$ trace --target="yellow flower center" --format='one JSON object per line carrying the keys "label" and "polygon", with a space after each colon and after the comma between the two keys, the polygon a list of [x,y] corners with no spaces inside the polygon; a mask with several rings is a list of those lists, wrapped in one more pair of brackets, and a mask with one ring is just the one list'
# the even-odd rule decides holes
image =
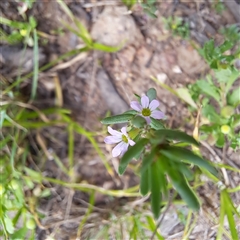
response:
{"label": "yellow flower center", "polygon": [[225,125],[221,126],[221,132],[224,134],[228,134],[231,130],[229,126],[228,125]]}
{"label": "yellow flower center", "polygon": [[122,135],[122,140],[123,142],[128,143],[128,138],[124,135]]}
{"label": "yellow flower center", "polygon": [[150,116],[151,114],[151,110],[148,108],[144,108],[142,111],[142,115],[146,117]]}

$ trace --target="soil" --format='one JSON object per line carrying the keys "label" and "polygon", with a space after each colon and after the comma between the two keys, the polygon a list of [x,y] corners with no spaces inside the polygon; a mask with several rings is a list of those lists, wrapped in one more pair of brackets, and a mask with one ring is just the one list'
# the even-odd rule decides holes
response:
{"label": "soil", "polygon": [[[151,76],[174,89],[186,86],[205,76],[210,70],[205,62],[198,53],[195,46],[201,46],[212,37],[219,43],[225,39],[219,34],[219,28],[237,22],[231,9],[226,8],[220,15],[209,1],[185,1],[163,2],[157,5],[157,19],[153,19],[144,13],[142,8],[138,5],[131,12],[118,1],[111,1],[99,2],[88,0],[86,1],[65,1],[74,14],[86,27],[95,41],[112,46],[122,46],[121,50],[115,53],[105,53],[94,51],[80,54],[60,63],[56,67],[40,73],[37,94],[37,98],[33,104],[40,109],[56,106],[58,98],[55,94],[56,78],[63,95],[62,106],[71,110],[71,117],[89,131],[101,131],[102,126],[99,120],[105,116],[108,110],[113,114],[118,114],[129,109],[129,102],[134,99],[134,93],[140,94],[147,91],[151,87],[156,88],[161,109],[168,117],[167,123],[169,127],[181,129],[192,134],[196,113],[190,113],[186,104],[152,80]],[[50,198],[41,200],[39,207],[39,211],[45,214],[41,224],[46,228],[37,230],[39,240],[46,239],[47,235],[54,234],[55,240],[76,239],[77,229],[81,218],[85,213],[90,196],[85,192],[69,190],[61,186],[45,184],[53,190]],[[70,19],[56,1],[39,1],[34,2],[32,9],[28,10],[27,15],[33,15],[38,23],[38,30],[46,35],[40,42],[39,64],[41,65],[55,59],[61,54],[83,46],[83,42],[73,33],[65,29],[62,22],[74,26]],[[140,181],[130,168],[122,177],[115,172],[113,177],[108,174],[101,159],[86,138],[76,134],[74,155],[76,182],[85,182],[108,189],[123,189],[134,186]],[[203,205],[195,227],[189,239],[215,239],[217,227],[216,223],[207,216],[214,211],[219,215],[219,198],[217,188],[206,179],[206,183],[199,191]],[[98,229],[96,222],[103,222],[109,218],[110,210],[118,213],[125,204],[136,201],[136,198],[113,198],[96,192],[95,208],[93,214],[94,218],[89,218],[87,223],[90,227],[84,228],[82,239],[87,239],[87,234],[94,234]],[[12,46],[2,43],[0,47],[1,70],[7,79],[14,79],[18,73],[12,71],[18,63],[19,56],[24,55],[24,60],[21,67],[23,73],[29,72],[33,65],[33,50],[30,48],[23,54],[23,45]],[[68,135],[65,128],[57,126],[43,129],[40,133],[32,132],[31,139],[38,145],[37,133],[45,141],[47,148],[58,156],[64,165],[68,165]],[[161,17],[173,16],[182,16],[190,26],[191,41],[173,36],[165,27]],[[184,225],[174,217],[176,225],[173,226],[171,215],[176,217],[176,209],[171,207],[164,223],[160,228],[167,239],[181,239]],[[43,166],[40,162],[35,162],[46,176],[69,181],[53,160],[47,160]],[[0,8],[3,16],[12,20],[23,21],[17,12],[17,2],[0,3]],[[116,169],[118,164],[118,159],[111,159],[111,148],[103,143],[104,136],[99,134],[96,139],[110,164]],[[214,162],[218,158],[222,158],[223,150],[208,146],[202,146],[203,155]],[[226,155],[227,163],[240,168],[240,162],[238,154],[226,149]],[[31,88],[30,79],[21,84],[22,91],[28,98]],[[236,186],[240,184],[239,175],[229,175],[231,183]],[[237,194],[232,197],[239,206],[240,198]],[[238,220],[238,227],[240,232],[240,224]]]}

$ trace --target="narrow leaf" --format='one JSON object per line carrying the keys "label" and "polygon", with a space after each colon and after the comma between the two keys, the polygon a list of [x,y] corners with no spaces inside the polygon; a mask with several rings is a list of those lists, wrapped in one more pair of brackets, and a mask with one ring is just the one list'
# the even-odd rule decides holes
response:
{"label": "narrow leaf", "polygon": [[151,188],[151,208],[155,218],[157,219],[158,218],[160,214],[161,200],[161,192],[160,180],[157,165],[156,167],[156,162],[152,164],[151,169],[151,184],[150,182]]}
{"label": "narrow leaf", "polygon": [[234,216],[232,212],[232,209],[231,202],[229,202],[229,200],[231,201],[228,196],[228,194],[225,189],[221,194],[223,194],[225,209],[226,207],[226,213],[229,225],[230,230],[232,237],[232,239],[236,239],[236,240],[238,239],[238,235],[236,225],[234,218]]}
{"label": "narrow leaf", "polygon": [[143,150],[145,146],[148,142],[149,140],[145,138],[143,138],[139,140],[133,147],[129,148],[129,149],[123,156],[120,163],[119,168],[118,170],[121,175],[125,172],[127,166],[132,159],[137,156],[140,155]]}
{"label": "narrow leaf", "polygon": [[200,206],[199,200],[197,198],[195,194],[190,187],[187,182],[183,175],[178,172],[175,171],[177,170],[172,169],[168,171],[168,173],[172,183],[176,190],[182,198],[192,210],[199,210]]}
{"label": "narrow leaf", "polygon": [[165,129],[165,127],[162,122],[153,118],[151,118],[150,126],[154,129],[156,130]]}
{"label": "narrow leaf", "polygon": [[134,110],[129,110],[123,113],[124,114],[129,114],[136,115],[138,112]]}
{"label": "narrow leaf", "polygon": [[214,167],[208,161],[203,159],[199,156],[190,151],[190,150],[179,147],[170,146],[165,149],[166,150],[161,150],[161,153],[166,156],[166,157],[175,161],[180,161],[182,160],[188,163],[193,164],[201,168],[203,168],[207,170],[217,177],[218,173]]}
{"label": "narrow leaf", "polygon": [[156,130],[155,135],[156,137],[160,137],[164,136],[168,139],[170,140],[174,140],[186,142],[194,145],[199,146],[199,143],[191,136],[190,136],[183,132],[177,130],[165,129],[161,129],[157,131]]}
{"label": "narrow leaf", "polygon": [[150,166],[148,166],[148,168],[143,172],[141,172],[140,187],[140,192],[144,197],[147,193],[148,194],[150,186],[149,178],[150,178],[149,170]]}
{"label": "narrow leaf", "polygon": [[38,55],[39,57],[38,44],[38,38],[36,30],[34,28],[33,34],[34,32],[34,66],[33,77],[32,84],[31,99],[33,100],[36,96],[38,81],[38,72],[39,62]]}
{"label": "narrow leaf", "polygon": [[115,124],[128,122],[133,116],[132,114],[120,114],[122,115],[117,115],[110,117],[105,118],[100,122],[103,124]]}
{"label": "narrow leaf", "polygon": [[156,149],[153,149],[149,154],[145,155],[145,157],[143,159],[141,168],[140,172],[141,170],[141,173],[145,172],[152,163],[153,162],[156,151]]}
{"label": "narrow leaf", "polygon": [[[168,183],[167,182],[165,174],[166,165],[164,161],[167,159],[165,158],[164,160],[162,156],[161,157],[161,158],[156,161],[156,166],[158,170],[158,172],[160,183],[162,195],[163,193],[166,197],[168,193],[167,188]],[[168,159],[167,160],[168,162]]]}

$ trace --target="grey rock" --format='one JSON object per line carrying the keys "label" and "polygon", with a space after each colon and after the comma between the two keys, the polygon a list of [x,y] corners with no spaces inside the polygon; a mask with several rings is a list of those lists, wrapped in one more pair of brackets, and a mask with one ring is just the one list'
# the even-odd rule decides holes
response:
{"label": "grey rock", "polygon": [[120,97],[113,85],[108,76],[104,70],[99,70],[99,72],[97,74],[97,80],[100,91],[103,98],[104,98],[107,105],[109,109],[114,115],[123,113],[123,112],[128,110],[129,108],[125,101]]}
{"label": "grey rock", "polygon": [[[30,48],[24,49],[19,48],[21,47],[4,45],[0,47],[0,65],[1,71],[3,75],[5,74],[10,76],[13,77],[19,74],[19,73],[24,74],[33,70],[34,62],[34,54],[33,49],[28,49]],[[39,48],[38,57],[39,66],[41,66],[44,62],[46,58],[45,53],[44,55],[41,48]]]}
{"label": "grey rock", "polygon": [[124,6],[122,7],[118,6],[110,7],[109,6],[104,8],[103,12],[100,15],[94,24],[91,31],[91,35],[94,40],[100,43],[110,46],[125,46],[129,44],[136,44],[143,38],[133,19],[130,15],[126,15],[128,9]]}

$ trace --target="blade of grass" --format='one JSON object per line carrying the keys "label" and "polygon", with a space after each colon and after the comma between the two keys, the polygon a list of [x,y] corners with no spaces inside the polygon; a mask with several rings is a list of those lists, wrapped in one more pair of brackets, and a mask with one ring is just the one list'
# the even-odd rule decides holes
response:
{"label": "blade of grass", "polygon": [[19,129],[23,130],[23,131],[27,132],[27,129],[22,126],[22,124],[20,124],[11,119],[6,113],[5,118],[8,122],[4,122],[3,125],[4,127],[6,123],[10,123],[9,124],[10,127],[14,126],[18,128]]}
{"label": "blade of grass", "polygon": [[224,227],[223,224],[224,226],[225,210],[225,203],[223,194],[221,191],[220,200],[221,204],[220,205],[220,210],[219,225],[216,239],[219,240],[223,239],[222,238],[223,231]]}
{"label": "blade of grass", "polygon": [[103,163],[106,169],[111,176],[114,177],[114,173],[106,158],[103,153],[99,147],[97,143],[90,133],[91,132],[88,132],[84,129],[77,123],[73,122],[73,121],[68,118],[72,123],[74,123],[74,128],[75,132],[76,132],[83,135],[87,137],[87,138],[90,142],[102,160]]}
{"label": "blade of grass", "polygon": [[[42,67],[38,70],[39,73],[46,70],[51,67],[58,63],[59,62],[67,58],[82,52],[88,51],[89,49],[88,47],[84,47],[80,49],[75,49],[68,52],[60,56],[55,60],[50,62]],[[17,86],[24,81],[33,76],[33,72],[31,72],[20,78],[12,84],[2,92],[2,95],[4,95],[11,91],[13,88]]]}
{"label": "blade of grass", "polygon": [[18,130],[16,134],[14,137],[14,139],[12,143],[11,153],[10,158],[10,162],[12,170],[13,173],[17,173],[16,169],[15,171],[15,165],[14,167],[15,161],[15,159],[17,147],[17,143],[19,135],[19,134]]}
{"label": "blade of grass", "polygon": [[[23,121],[19,121],[16,126],[17,127],[21,128],[23,130],[24,128],[28,128],[24,130],[27,131],[27,129],[34,129],[46,127],[51,126],[66,126],[66,122],[60,121],[56,121],[46,122],[48,123],[44,122],[31,122]],[[10,122],[5,121],[3,124],[3,127],[12,127],[13,124],[14,126],[13,122],[8,121]]]}
{"label": "blade of grass", "polygon": [[[103,194],[115,197],[137,197],[141,196],[138,190],[139,189],[139,185],[136,186],[128,189],[122,190],[108,190],[101,187],[100,187],[86,183],[69,183],[62,181],[58,179],[51,178],[42,176],[43,175],[39,175],[40,179],[32,178],[30,177],[31,180],[35,182],[36,182],[39,180],[48,182],[60,185],[65,187],[82,191],[87,192],[94,190]],[[23,178],[28,179],[29,179],[29,176],[23,176]]]}
{"label": "blade of grass", "polygon": [[240,186],[238,186],[238,187],[230,189],[227,189],[228,194],[229,193],[233,193],[239,191],[240,191]]}
{"label": "blade of grass", "polygon": [[69,176],[69,172],[67,168],[63,165],[62,161],[54,154],[53,155],[52,154],[53,158],[58,166],[62,171],[63,172],[68,176]]}
{"label": "blade of grass", "polygon": [[188,232],[192,217],[193,212],[194,211],[190,210],[189,211],[187,218],[186,224],[184,230],[184,232],[182,238],[185,239]]}
{"label": "blade of grass", "polygon": [[[6,116],[6,110],[1,110],[0,113],[0,130],[2,128],[4,120]],[[1,104],[1,106],[2,106],[2,105]]]}
{"label": "blade of grass", "polygon": [[77,238],[76,240],[80,239],[81,234],[84,226],[87,220],[93,209],[94,204],[95,200],[95,193],[93,190],[90,196],[89,202],[89,206],[86,213],[84,217],[79,225],[78,231],[77,234]]}
{"label": "blade of grass", "polygon": [[35,99],[37,90],[38,80],[38,71],[39,65],[38,58],[39,60],[38,43],[38,38],[37,34],[36,29],[33,30],[34,46],[33,52],[34,54],[34,65],[33,78],[32,85],[31,98],[32,100]]}
{"label": "blade of grass", "polygon": [[228,196],[228,192],[227,194],[226,189],[222,191],[224,192],[222,193],[224,198],[224,202],[226,209],[225,211],[227,216],[228,221],[230,230],[232,237],[232,239],[236,240],[240,239],[238,237],[238,235],[235,222],[233,213],[232,212],[232,205],[229,201],[229,200],[231,201],[229,197]]}
{"label": "blade of grass", "polygon": [[71,177],[73,169],[74,165],[74,131],[73,126],[75,125],[71,124],[70,124],[68,128],[68,152],[69,168],[69,174]]}
{"label": "blade of grass", "polygon": [[57,1],[64,11],[71,19],[73,21],[74,20],[74,16],[71,11],[66,4],[66,3],[61,0],[57,0]]}

